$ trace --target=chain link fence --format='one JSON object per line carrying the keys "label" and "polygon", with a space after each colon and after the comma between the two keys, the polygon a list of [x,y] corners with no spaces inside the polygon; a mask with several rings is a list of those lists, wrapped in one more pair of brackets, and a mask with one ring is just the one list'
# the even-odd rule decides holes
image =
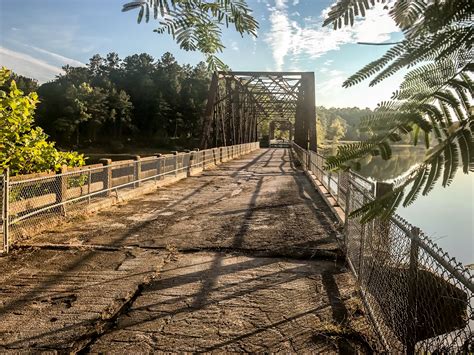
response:
{"label": "chain link fence", "polygon": [[348,218],[349,214],[375,198],[377,187],[375,183],[353,172],[329,172],[324,170],[325,158],[314,152],[305,150],[294,144],[293,149],[302,166],[327,189],[345,211],[345,222],[343,246],[348,264],[359,283],[365,307],[380,342],[378,351],[401,353],[468,353],[474,352],[474,287],[473,276],[470,271],[442,250],[416,227],[396,215],[388,220],[376,220],[363,224],[356,218]]}
{"label": "chain link fence", "polygon": [[131,160],[113,162],[109,159],[102,159],[100,164],[90,165],[78,168],[65,168],[59,173],[48,172],[37,174],[23,175],[5,179],[6,175],[1,175],[0,188],[2,198],[1,213],[3,252],[7,251],[8,247],[11,242],[26,238],[54,225],[54,221],[60,221],[67,217],[75,216],[86,212],[90,206],[97,206],[102,201],[109,199],[118,200],[138,188],[152,188],[162,183],[166,183],[186,177],[209,167],[251,152],[259,148],[259,142],[183,153],[178,153],[142,158],[138,156]]}
{"label": "chain link fence", "polygon": [[7,212],[7,208],[6,204],[7,204],[8,197],[6,193],[7,192],[6,183],[8,180],[8,171],[3,171],[0,176],[0,197],[1,195],[0,202],[0,238],[1,236],[0,243],[0,252],[8,252],[8,232],[7,227],[8,229],[7,217],[8,219]]}

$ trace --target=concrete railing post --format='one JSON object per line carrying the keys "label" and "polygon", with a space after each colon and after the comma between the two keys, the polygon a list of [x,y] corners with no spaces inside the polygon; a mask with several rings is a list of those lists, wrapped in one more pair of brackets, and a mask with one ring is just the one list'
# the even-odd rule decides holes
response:
{"label": "concrete railing post", "polygon": [[178,151],[173,151],[171,152],[173,155],[173,168],[175,175],[176,178],[178,174]]}
{"label": "concrete railing post", "polygon": [[141,157],[138,155],[137,155],[132,158],[135,160],[134,167],[133,175],[133,180],[137,182],[135,183],[134,184],[134,188],[139,187],[141,184],[139,180],[140,180],[141,176]]}
{"label": "concrete railing post", "polygon": [[194,163],[194,161],[196,157],[196,152],[194,151],[190,151],[190,156],[189,163],[187,171],[187,175],[188,177],[191,176]]}
{"label": "concrete railing post", "polygon": [[156,157],[156,168],[155,181],[156,181],[162,178],[160,176],[161,167],[161,163],[160,165],[161,160],[160,158],[162,154],[161,153],[158,153],[154,154]]}
{"label": "concrete railing post", "polygon": [[200,155],[199,150],[200,152],[199,148],[194,148],[193,151],[194,152],[193,155],[194,156],[193,159],[193,164],[196,164],[194,165],[199,166],[201,162],[200,161]]}
{"label": "concrete railing post", "polygon": [[99,163],[102,163],[104,166],[103,176],[102,179],[103,185],[103,189],[105,193],[105,196],[110,196],[111,192],[112,184],[112,169],[111,165],[112,161],[113,160],[104,158],[99,160]]}
{"label": "concrete railing post", "polygon": [[58,188],[56,195],[56,203],[60,205],[58,209],[60,213],[64,215],[66,214],[66,210],[65,203],[64,203],[67,199],[67,176],[63,175],[67,172],[67,166],[63,165],[60,170],[58,174],[57,173],[56,181]]}

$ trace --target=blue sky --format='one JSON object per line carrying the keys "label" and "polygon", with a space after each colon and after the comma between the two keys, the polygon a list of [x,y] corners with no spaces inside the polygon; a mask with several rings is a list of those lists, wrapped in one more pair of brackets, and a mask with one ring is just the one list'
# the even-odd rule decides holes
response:
{"label": "blue sky", "polygon": [[[370,61],[379,57],[386,50],[387,46],[366,46],[355,44],[359,41],[382,42],[397,40],[402,36],[388,15],[380,6],[369,12],[367,18],[358,20],[354,27],[336,31],[321,26],[324,17],[334,0],[247,0],[261,26],[257,38],[241,37],[230,29],[224,31],[224,43],[227,47],[220,56],[233,70],[277,71],[314,71],[316,76],[316,97],[317,105],[341,107],[347,106],[374,107],[379,101],[387,99],[398,86],[402,74],[398,74],[372,89],[365,83],[346,90],[341,87],[343,80]],[[21,74],[36,78],[41,82],[50,80],[60,73],[63,65],[84,65],[92,55],[97,53],[104,55],[113,51],[118,53],[122,58],[130,54],[146,52],[158,58],[166,51],[172,52],[180,63],[195,64],[203,59],[199,53],[181,51],[167,35],[159,35],[151,31],[157,26],[157,22],[137,25],[135,12],[121,13],[122,4],[130,0],[0,0],[1,35],[0,40],[0,65],[4,65]]]}

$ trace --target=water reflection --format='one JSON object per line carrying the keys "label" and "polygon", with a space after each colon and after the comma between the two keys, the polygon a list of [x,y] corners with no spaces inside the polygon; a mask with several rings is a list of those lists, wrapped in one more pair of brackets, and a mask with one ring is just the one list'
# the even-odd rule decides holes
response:
{"label": "water reflection", "polygon": [[361,160],[361,169],[359,173],[364,176],[369,177],[377,181],[381,181],[390,180],[398,177],[413,166],[421,162],[424,158],[425,150],[416,148],[415,149],[405,148],[395,148],[391,160],[384,160],[380,157],[367,157]]}
{"label": "water reflection", "polygon": [[[428,196],[421,196],[411,205],[405,208],[399,207],[397,213],[406,219],[412,224],[418,226],[442,248],[465,265],[474,263],[474,174],[465,175],[460,168],[453,182],[448,188],[442,188],[440,180]],[[396,178],[413,166],[421,162],[425,153],[425,149],[410,147],[400,147],[394,149],[391,160],[385,161],[379,157],[368,157],[361,161],[362,168],[359,173],[378,181],[390,180]],[[329,150],[326,154],[331,153]]]}

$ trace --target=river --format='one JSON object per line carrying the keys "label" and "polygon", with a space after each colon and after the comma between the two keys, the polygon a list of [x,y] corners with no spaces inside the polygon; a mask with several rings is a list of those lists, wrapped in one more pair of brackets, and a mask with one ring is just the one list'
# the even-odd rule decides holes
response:
{"label": "river", "polygon": [[[454,180],[448,187],[443,188],[440,181],[427,196],[420,195],[414,203],[406,208],[400,206],[397,213],[414,225],[420,228],[445,251],[465,265],[474,263],[474,174],[465,174],[459,168]],[[385,161],[379,158],[368,157],[362,164],[361,174],[377,180],[389,180],[395,178],[412,166],[418,163],[424,157],[424,150],[413,148],[395,148],[392,159]]]}

